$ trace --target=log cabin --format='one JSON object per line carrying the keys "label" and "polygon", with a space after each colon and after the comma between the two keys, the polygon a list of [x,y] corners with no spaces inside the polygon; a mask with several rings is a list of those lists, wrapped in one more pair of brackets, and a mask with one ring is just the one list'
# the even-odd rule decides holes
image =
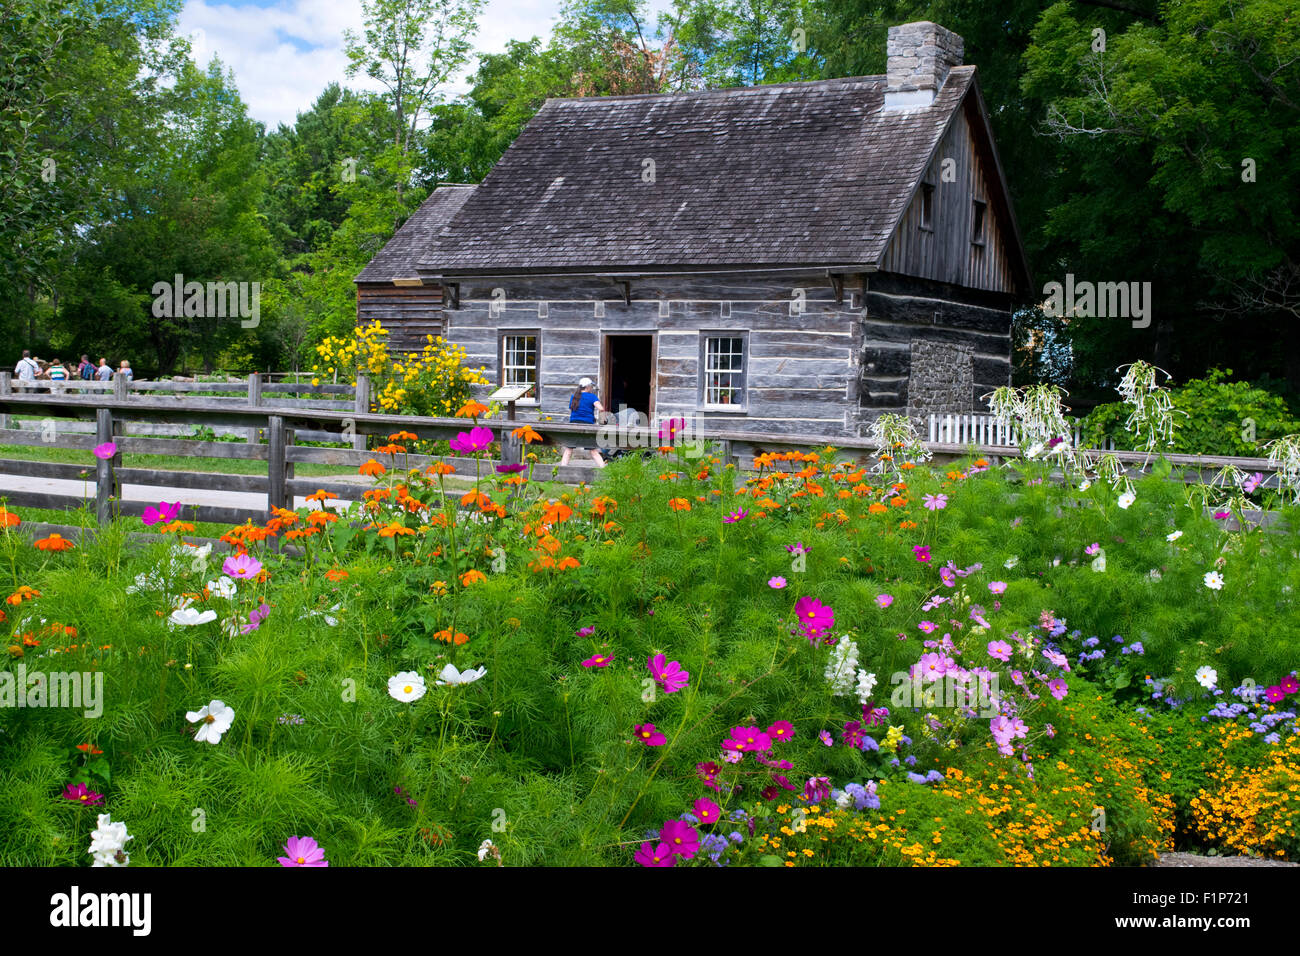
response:
{"label": "log cabin", "polygon": [[677,94],[550,99],[532,119],[480,185],[438,187],[358,278],[358,322],[378,318],[400,344],[434,334],[466,349],[468,364],[485,366],[495,385],[534,385],[521,416],[567,419],[569,398],[581,377],[594,378],[606,409],[634,408],[652,422],[686,417],[704,434],[733,430],[814,437],[858,436],[882,412],[923,415],[983,411],[982,395],[1011,381],[1011,311],[1031,298],[1031,277],[974,66],[962,65],[963,39],[934,23],[920,21],[889,29],[887,74]]}

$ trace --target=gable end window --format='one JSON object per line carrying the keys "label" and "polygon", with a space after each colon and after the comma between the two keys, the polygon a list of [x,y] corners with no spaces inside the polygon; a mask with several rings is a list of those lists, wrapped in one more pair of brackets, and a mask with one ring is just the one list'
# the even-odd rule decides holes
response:
{"label": "gable end window", "polygon": [[929,231],[933,231],[933,213],[934,185],[927,182],[922,182],[920,188],[920,229]]}
{"label": "gable end window", "polygon": [[[501,333],[500,339],[500,386],[525,385],[538,386],[540,362],[540,330],[514,330]],[[539,401],[539,389],[535,389],[522,401],[526,403]]]}
{"label": "gable end window", "polygon": [[973,200],[972,243],[982,246],[985,242],[986,217],[987,203],[980,200]]}
{"label": "gable end window", "polygon": [[701,404],[706,407],[720,407],[739,411],[744,409],[747,400],[746,387],[748,360],[748,332],[706,332],[701,334]]}

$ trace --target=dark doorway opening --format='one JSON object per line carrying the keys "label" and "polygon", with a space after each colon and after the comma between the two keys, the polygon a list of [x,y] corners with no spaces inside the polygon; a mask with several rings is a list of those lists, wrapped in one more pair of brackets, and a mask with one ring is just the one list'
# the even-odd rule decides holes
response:
{"label": "dark doorway opening", "polygon": [[624,405],[639,412],[644,422],[649,423],[653,410],[654,335],[607,335],[606,340],[607,371],[603,390],[606,408],[616,415]]}

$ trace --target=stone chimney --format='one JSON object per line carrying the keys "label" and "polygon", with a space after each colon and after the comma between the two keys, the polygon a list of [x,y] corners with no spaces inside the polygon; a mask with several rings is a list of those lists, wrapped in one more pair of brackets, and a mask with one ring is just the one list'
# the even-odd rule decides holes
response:
{"label": "stone chimney", "polygon": [[932,103],[952,68],[961,64],[964,50],[962,37],[932,22],[922,21],[889,28],[887,44],[887,82],[884,105],[885,110],[927,107]]}

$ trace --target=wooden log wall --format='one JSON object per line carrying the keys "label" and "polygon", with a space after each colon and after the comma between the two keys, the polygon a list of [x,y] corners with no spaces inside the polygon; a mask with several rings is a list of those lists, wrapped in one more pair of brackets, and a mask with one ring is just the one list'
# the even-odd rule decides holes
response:
{"label": "wooden log wall", "polygon": [[378,320],[389,333],[388,342],[390,353],[401,353],[423,350],[429,335],[437,337],[443,333],[443,288],[436,284],[427,284],[419,286],[395,286],[389,283],[358,283],[357,288],[357,326],[367,326]]}

